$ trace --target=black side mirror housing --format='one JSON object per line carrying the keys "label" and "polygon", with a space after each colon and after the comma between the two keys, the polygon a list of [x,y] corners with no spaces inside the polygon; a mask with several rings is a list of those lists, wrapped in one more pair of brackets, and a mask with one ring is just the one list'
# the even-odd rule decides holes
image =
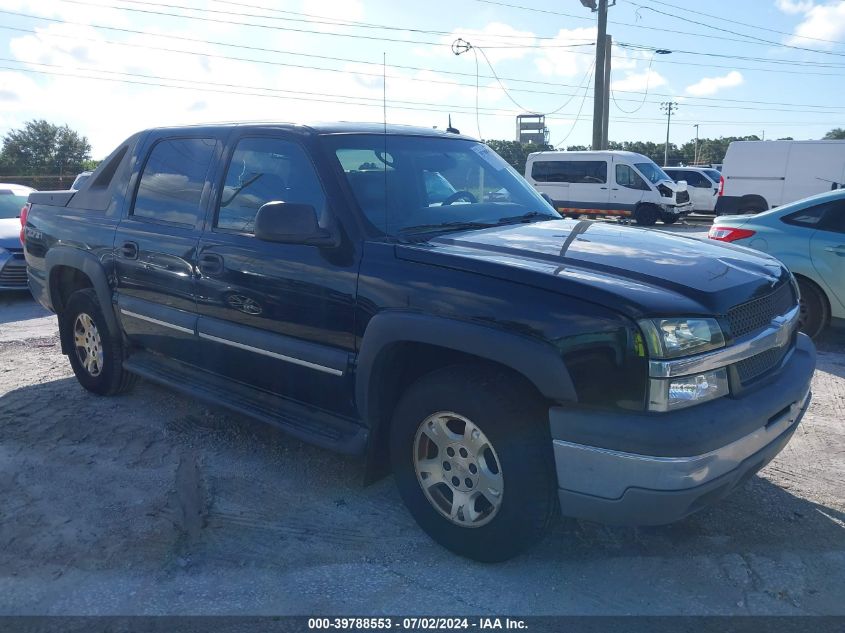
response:
{"label": "black side mirror housing", "polygon": [[548,194],[544,192],[540,194],[543,199],[549,204],[549,206],[556,210],[556,208],[552,199]]}
{"label": "black side mirror housing", "polygon": [[323,246],[330,246],[335,245],[336,241],[332,232],[319,226],[317,214],[314,207],[307,204],[272,201],[261,206],[255,218],[254,225],[254,234],[257,239],[270,242]]}

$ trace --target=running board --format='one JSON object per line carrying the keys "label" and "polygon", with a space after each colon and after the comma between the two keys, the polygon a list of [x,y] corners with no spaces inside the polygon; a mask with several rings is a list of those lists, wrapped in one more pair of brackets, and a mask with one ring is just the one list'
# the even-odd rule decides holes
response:
{"label": "running board", "polygon": [[227,408],[233,411],[273,425],[306,442],[345,454],[362,455],[365,451],[368,435],[367,429],[351,419],[335,416],[320,409],[310,408],[273,394],[149,352],[136,352],[123,362],[124,369],[148,380],[194,397],[200,400]]}

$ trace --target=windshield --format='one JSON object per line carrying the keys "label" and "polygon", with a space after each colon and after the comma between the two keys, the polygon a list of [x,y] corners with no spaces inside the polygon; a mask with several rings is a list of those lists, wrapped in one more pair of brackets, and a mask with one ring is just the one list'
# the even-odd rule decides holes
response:
{"label": "windshield", "polygon": [[494,225],[511,222],[561,219],[548,203],[505,161],[487,146],[477,142],[461,139],[390,135],[332,135],[323,139],[338,159],[359,207],[371,225],[383,233],[395,236],[410,233]]}
{"label": "windshield", "polygon": [[17,195],[10,192],[0,192],[0,219],[10,219],[20,217],[22,207],[26,204],[28,195]]}
{"label": "windshield", "polygon": [[643,163],[636,163],[635,165],[642,175],[649,180],[653,185],[663,180],[671,181],[672,179],[659,167],[653,162],[645,162]]}

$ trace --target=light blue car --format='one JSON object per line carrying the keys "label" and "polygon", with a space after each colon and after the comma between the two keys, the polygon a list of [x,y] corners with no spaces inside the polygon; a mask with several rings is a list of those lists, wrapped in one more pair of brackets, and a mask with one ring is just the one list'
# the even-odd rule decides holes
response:
{"label": "light blue car", "polygon": [[800,290],[800,329],[814,338],[828,325],[845,326],[845,190],[836,190],[809,197],[756,215],[730,216],[718,217],[709,232],[709,238],[748,247],[768,253],[782,261],[794,274]]}

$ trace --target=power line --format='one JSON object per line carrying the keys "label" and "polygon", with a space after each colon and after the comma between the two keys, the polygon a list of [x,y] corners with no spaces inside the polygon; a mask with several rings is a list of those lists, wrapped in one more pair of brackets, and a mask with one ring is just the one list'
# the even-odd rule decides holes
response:
{"label": "power line", "polygon": [[[575,19],[593,21],[583,16],[557,11],[492,0],[474,0],[480,3],[533,12],[559,16]],[[754,41],[754,36],[738,33],[742,39],[714,35],[707,33],[684,31],[673,29],[672,34],[685,35],[695,37],[737,42],[755,45],[768,45],[761,41]],[[608,24],[623,26],[640,29],[666,33],[666,28],[656,27],[627,22],[612,20],[608,20]],[[805,49],[811,52],[824,52],[813,49]],[[652,10],[650,7],[642,7]],[[730,33],[734,31],[725,31]]]}
{"label": "power line", "polygon": [[[369,65],[381,65],[367,60],[321,55],[239,44],[169,34],[167,35],[125,28],[96,25],[86,25],[91,27],[120,32],[195,43],[216,45],[239,49],[251,50],[323,60]],[[348,70],[225,55],[179,49],[103,39],[99,41],[105,44],[150,50],[156,50],[179,54],[224,59],[232,61],[298,68],[328,72],[344,73]],[[842,107],[819,104],[787,103],[707,97],[686,97],[700,101],[746,103],[811,108],[836,109]],[[575,96],[582,86],[577,85],[537,80],[529,80],[511,77],[480,75],[487,79],[505,80],[517,83],[558,87],[575,88],[576,92],[569,96]],[[448,73],[452,75],[476,78],[473,74],[450,70],[403,65],[391,65],[391,67],[402,70]],[[0,13],[9,14],[63,24],[61,20],[1,10]],[[1,29],[38,35],[42,34],[34,30],[0,25]],[[468,86],[464,83],[429,79],[424,79],[430,83],[458,86]],[[531,92],[541,94],[558,95],[558,93],[515,88],[511,91]],[[56,33],[49,36],[77,41],[78,37]],[[380,74],[355,71],[360,75],[382,76]],[[652,92],[656,96],[675,97],[671,94]],[[643,94],[639,91],[616,90],[630,94]],[[398,76],[390,76],[394,79],[412,80]],[[700,104],[695,104],[702,107],[716,107]],[[76,24],[80,23],[68,21],[63,23]],[[663,59],[661,63],[673,63]],[[813,74],[805,70],[802,74]]]}
{"label": "power line", "polygon": [[840,57],[845,57],[845,53],[831,51],[827,51],[792,45],[765,39],[716,26],[708,24],[704,22],[683,17],[629,0],[629,3],[642,9],[651,11],[660,15],[680,20],[717,31],[747,38],[753,41],[747,43],[754,43],[801,51]]}
{"label": "power line", "polygon": [[838,44],[845,44],[845,42],[826,39],[808,36],[804,36],[784,31],[769,28],[745,22],[729,19],[721,15],[718,16],[664,2],[657,0],[645,0],[651,3],[669,7],[678,10],[715,19],[720,21],[747,27],[772,33],[827,43]]}

